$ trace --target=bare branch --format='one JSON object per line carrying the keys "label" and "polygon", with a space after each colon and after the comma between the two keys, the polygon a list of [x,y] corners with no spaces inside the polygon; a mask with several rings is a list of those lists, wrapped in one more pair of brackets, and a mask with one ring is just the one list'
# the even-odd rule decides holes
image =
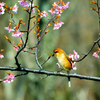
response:
{"label": "bare branch", "polygon": [[[96,44],[98,44],[98,43],[100,40],[100,38],[99,38],[95,41],[94,42],[94,43],[90,49],[81,59],[74,61],[72,62],[78,62],[83,60],[92,50]],[[98,45],[98,46],[99,46],[100,45]]]}
{"label": "bare branch", "polygon": [[100,0],[97,0],[97,5],[98,11],[99,23],[99,36],[100,34]]}
{"label": "bare branch", "polygon": [[41,70],[43,69],[38,60],[37,53],[37,46],[35,49],[35,56],[36,62],[38,66]]}
{"label": "bare branch", "polygon": [[48,27],[49,26],[47,25],[55,19],[55,15],[52,19],[50,19],[46,25],[46,26],[41,34],[40,38],[37,43],[36,47],[37,47],[41,40],[44,35],[45,32]]}
{"label": "bare branch", "polygon": [[48,76],[52,75],[55,76],[67,77],[74,78],[83,79],[96,81],[100,81],[100,77],[89,76],[87,75],[82,75],[74,73],[75,74],[69,74],[55,71],[39,70],[35,69],[31,69],[22,67],[19,69],[15,67],[8,67],[2,66],[1,68],[0,66],[0,70],[8,70],[15,71],[26,72],[31,73],[44,74]]}
{"label": "bare branch", "polygon": [[27,75],[28,73],[29,72],[24,72],[26,73],[23,73],[15,75],[15,77],[22,76],[23,75]]}

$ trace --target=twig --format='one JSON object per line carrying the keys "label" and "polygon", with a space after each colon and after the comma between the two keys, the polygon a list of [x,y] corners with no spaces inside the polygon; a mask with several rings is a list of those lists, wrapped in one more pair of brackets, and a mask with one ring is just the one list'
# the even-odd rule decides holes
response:
{"label": "twig", "polygon": [[35,49],[35,56],[36,62],[38,66],[41,70],[43,69],[38,60],[37,53],[37,46]]}
{"label": "twig", "polygon": [[37,47],[41,40],[44,35],[45,31],[48,27],[48,24],[54,20],[56,18],[54,17],[51,19],[50,19],[46,25],[46,26],[41,34],[40,38],[37,43],[36,47]]}
{"label": "twig", "polygon": [[49,56],[47,59],[47,60],[44,61],[41,65],[41,66],[45,64],[50,58]]}
{"label": "twig", "polygon": [[26,73],[23,73],[15,75],[15,77],[22,76],[23,75],[27,75],[28,73],[29,72],[24,72]]}
{"label": "twig", "polygon": [[30,52],[30,51],[23,50],[23,52],[26,52],[32,54],[36,54],[34,52]]}
{"label": "twig", "polygon": [[41,80],[46,78],[50,75],[45,75],[47,76],[39,78],[41,79]]}

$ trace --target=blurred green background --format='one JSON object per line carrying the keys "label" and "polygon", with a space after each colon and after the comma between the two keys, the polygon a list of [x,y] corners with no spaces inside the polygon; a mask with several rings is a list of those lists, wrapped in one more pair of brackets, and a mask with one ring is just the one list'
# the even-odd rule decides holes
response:
{"label": "blurred green background", "polygon": [[[53,23],[52,25],[49,29],[49,33],[44,36],[39,46],[39,52],[38,56],[43,55],[39,60],[40,62],[41,63],[45,61],[50,53],[52,53],[55,48],[61,48],[68,54],[73,53],[73,50],[76,50],[80,55],[80,57],[83,57],[83,53],[85,53],[89,50],[93,43],[99,36],[98,37],[99,24],[98,17],[97,13],[92,10],[91,11],[91,7],[96,7],[95,5],[90,3],[90,0],[69,0],[70,4],[68,9],[63,12],[61,18],[59,19],[65,23],[59,30],[53,30]],[[67,78],[63,77],[54,76],[50,76],[46,78],[41,80],[41,77],[45,77],[45,75],[41,75],[30,73],[26,76],[17,77],[14,82],[9,84],[5,83],[1,83],[0,86],[0,100],[100,100],[100,82],[84,80],[79,79],[71,78],[71,82],[72,86],[70,89],[68,86]],[[3,29],[8,26],[10,17],[7,13],[4,15],[0,15],[0,49],[4,49],[5,50],[2,54],[6,57],[2,59],[0,59],[0,66],[15,66],[16,68],[14,57],[16,53],[16,52],[10,44],[5,41],[4,35],[7,35],[11,40],[16,42],[17,45],[18,41],[18,40],[12,37],[11,35],[12,34]],[[76,63],[77,70],[75,71],[71,71],[71,73],[76,73],[86,75],[96,76],[99,77],[100,75],[100,59],[94,58],[92,55],[94,51],[97,51],[97,45],[90,54],[83,61]],[[24,67],[38,69],[37,65],[36,64],[34,55],[33,55],[26,53],[22,53],[18,56],[20,62],[23,68]],[[54,1],[54,0],[34,0],[34,4],[39,6],[40,10],[42,11],[46,11],[50,10]],[[57,60],[53,57],[42,67],[46,70],[55,71],[59,70],[56,64]],[[19,4],[19,9],[17,14],[14,14],[14,18],[16,22],[17,23],[20,18],[23,18],[23,22],[27,23],[27,13],[23,11]],[[32,30],[29,36],[28,46],[34,46],[36,43],[36,37]],[[5,2],[10,6],[14,5],[17,1],[18,0],[3,0],[3,2]],[[48,21],[44,18],[43,18],[40,25],[41,29],[42,30],[43,30],[47,22]],[[5,77],[7,75],[5,71],[0,71],[0,77],[1,79]],[[26,30],[27,28],[28,27],[22,25],[20,29]],[[17,74],[21,72],[19,72],[11,72],[16,75]],[[67,0],[63,0],[63,1],[68,2]],[[32,27],[32,22],[31,25]]]}

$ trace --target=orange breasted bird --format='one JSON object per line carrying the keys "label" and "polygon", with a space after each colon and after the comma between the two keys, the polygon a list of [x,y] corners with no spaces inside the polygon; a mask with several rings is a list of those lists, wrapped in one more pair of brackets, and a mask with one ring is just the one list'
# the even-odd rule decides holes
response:
{"label": "orange breasted bird", "polygon": [[[71,60],[67,54],[61,49],[60,48],[56,48],[53,52],[53,55],[51,56],[55,56],[60,64],[64,69],[65,70],[68,72],[69,75],[69,71],[72,69],[72,65]],[[68,83],[69,87],[71,87],[70,78],[69,76],[68,78]]]}

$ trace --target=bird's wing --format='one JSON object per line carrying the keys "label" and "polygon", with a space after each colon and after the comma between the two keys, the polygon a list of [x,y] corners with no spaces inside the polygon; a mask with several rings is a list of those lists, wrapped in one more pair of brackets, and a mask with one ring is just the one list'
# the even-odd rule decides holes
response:
{"label": "bird's wing", "polygon": [[66,56],[66,57],[70,63],[72,65],[71,61],[68,55],[64,52]]}

